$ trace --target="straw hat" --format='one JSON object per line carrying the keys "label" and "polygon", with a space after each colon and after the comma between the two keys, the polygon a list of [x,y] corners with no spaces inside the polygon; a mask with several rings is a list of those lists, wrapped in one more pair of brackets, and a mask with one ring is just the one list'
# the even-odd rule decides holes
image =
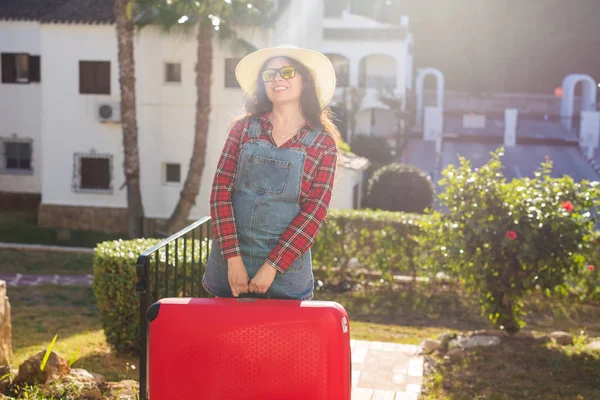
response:
{"label": "straw hat", "polygon": [[253,52],[242,59],[238,64],[235,71],[236,78],[242,89],[246,95],[250,95],[255,91],[258,77],[260,70],[266,61],[272,57],[283,56],[291,58],[305,65],[312,73],[316,85],[316,89],[321,108],[324,108],[329,102],[334,94],[336,83],[335,71],[332,63],[326,56],[319,52],[313,50],[300,48],[288,44],[279,46],[261,49]]}

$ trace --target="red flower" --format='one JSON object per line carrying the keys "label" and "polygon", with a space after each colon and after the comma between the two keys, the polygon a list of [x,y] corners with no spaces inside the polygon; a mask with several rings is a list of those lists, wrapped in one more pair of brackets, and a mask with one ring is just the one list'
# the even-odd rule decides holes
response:
{"label": "red flower", "polygon": [[574,208],[573,204],[569,201],[566,201],[562,202],[562,208],[568,212],[571,212]]}
{"label": "red flower", "polygon": [[511,230],[512,231],[507,231],[505,235],[508,239],[512,240],[516,239],[518,235],[517,234],[516,232]]}
{"label": "red flower", "polygon": [[595,270],[595,266],[590,264],[590,265],[587,266],[588,271],[593,272]]}
{"label": "red flower", "polygon": [[550,156],[548,155],[546,155],[545,158],[546,161],[549,161],[550,160]]}

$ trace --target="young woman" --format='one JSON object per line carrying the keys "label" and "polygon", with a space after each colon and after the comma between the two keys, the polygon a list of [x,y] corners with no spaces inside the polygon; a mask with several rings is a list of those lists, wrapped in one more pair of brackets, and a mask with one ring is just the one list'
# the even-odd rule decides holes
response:
{"label": "young woman", "polygon": [[333,66],[327,57],[316,51],[288,46],[280,46],[256,51],[242,59],[236,69],[236,77],[248,99],[246,106],[247,116],[235,122],[230,130],[223,149],[214,178],[211,196],[211,213],[214,238],[202,283],[208,292],[219,297],[236,297],[240,296],[307,300],[313,297],[314,280],[310,250],[329,207],[337,165],[339,132],[329,119],[326,107],[335,90],[335,74]]}

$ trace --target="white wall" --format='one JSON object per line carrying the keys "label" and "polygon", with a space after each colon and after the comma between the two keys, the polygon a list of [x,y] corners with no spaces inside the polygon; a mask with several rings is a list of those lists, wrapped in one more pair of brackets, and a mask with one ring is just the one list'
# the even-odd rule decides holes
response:
{"label": "white wall", "polygon": [[273,45],[290,44],[300,47],[318,50],[322,47],[322,42],[323,0],[292,0],[287,9],[283,12],[278,21],[273,32]]}
{"label": "white wall", "polygon": [[[43,34],[44,52],[48,59],[44,66],[44,75],[55,76],[44,88],[43,95],[45,107],[43,116],[44,136],[44,154],[49,154],[44,163],[43,204],[53,204],[116,207],[126,207],[126,190],[119,190],[124,181],[121,126],[102,124],[97,121],[96,110],[100,102],[119,100],[118,69],[114,26],[79,26],[53,25],[44,27]],[[165,36],[151,29],[145,29],[136,39],[136,61],[139,140],[142,190],[145,212],[148,217],[168,217],[174,208],[187,173],[194,139],[196,100],[195,72],[196,48],[194,37]],[[197,205],[192,212],[193,218],[209,214],[208,203],[212,178],[226,136],[227,128],[233,118],[243,112],[243,95],[240,89],[224,87],[224,56],[233,56],[215,46],[212,88],[212,106],[206,164]],[[111,194],[90,194],[74,192],[71,188],[74,164],[73,153],[90,151],[113,154],[113,184],[115,191]],[[79,95],[78,78],[78,61],[85,60],[111,60],[111,95]],[[162,166],[165,162],[181,164],[181,183],[164,185],[162,181]],[[182,62],[182,82],[178,84],[164,83],[164,62]],[[60,57],[56,56],[59,48],[71,50]]]}
{"label": "white wall", "polygon": [[338,171],[330,204],[330,208],[335,209],[353,209],[353,189],[355,185],[359,185],[359,202],[361,201],[362,189],[361,185],[362,177],[362,173],[357,171],[341,168]]}
{"label": "white wall", "polygon": [[[97,121],[96,113],[99,102],[119,101],[117,46],[114,26],[64,25],[43,25],[42,44],[46,61],[43,65],[43,75],[52,76],[42,94],[45,106],[42,119],[44,128],[44,154],[50,155],[45,159],[41,201],[45,204],[77,205],[104,207],[126,207],[126,189],[119,190],[124,181],[121,126],[102,124]],[[195,66],[196,62],[196,36],[165,35],[151,28],[145,28],[136,38],[135,43],[138,125],[141,171],[142,195],[146,216],[153,218],[168,218],[177,203],[188,170],[194,138],[196,106]],[[216,40],[214,47],[210,126],[208,134],[207,156],[199,195],[190,217],[197,218],[209,214],[209,199],[212,181],[229,126],[233,119],[243,114],[244,96],[240,88],[225,88],[225,57],[240,58],[245,54],[233,54],[228,46],[220,46]],[[113,154],[113,194],[78,193],[72,190],[74,153],[91,151]],[[78,66],[79,60],[102,60],[111,62],[111,95],[79,95]],[[181,183],[162,184],[162,169],[165,162],[181,164]],[[164,62],[177,62],[182,64],[182,82],[178,84],[164,82]],[[268,34],[250,29],[243,35],[259,47],[267,46]],[[306,3],[296,2],[304,13],[310,11]],[[59,49],[70,49],[67,53],[59,56]],[[310,40],[310,35],[306,35],[304,41]],[[290,8],[291,16],[296,13]]]}
{"label": "white wall", "polygon": [[[38,170],[43,171],[38,191],[42,192],[42,203],[47,204],[98,207],[126,207],[126,189],[120,187],[124,185],[122,137],[121,125],[99,123],[97,115],[98,105],[109,102],[118,103],[120,99],[116,35],[114,26],[102,25],[30,24],[40,32],[36,50],[41,53],[42,84],[38,89],[38,131],[40,148],[38,154],[45,154]],[[153,218],[168,218],[174,209],[187,174],[193,144],[196,107],[195,67],[196,61],[196,36],[168,36],[146,27],[135,39],[138,128],[140,154],[142,195],[146,216]],[[227,46],[223,47],[215,42],[214,50],[210,124],[208,135],[207,155],[200,192],[190,217],[198,218],[209,214],[209,199],[214,172],[231,122],[243,113],[244,96],[240,88],[225,88],[225,57],[240,58],[244,54],[233,54]],[[275,28],[285,36],[278,36],[280,42],[315,48],[320,48],[322,8],[319,0],[294,0]],[[73,190],[74,154],[92,152],[112,155],[112,193],[81,193]],[[111,61],[111,95],[79,94],[79,64],[81,60]],[[181,183],[163,185],[162,169],[165,162],[181,164]],[[164,62],[180,62],[182,66],[182,82],[178,84],[164,83]],[[261,47],[269,46],[269,35],[254,29],[244,33],[244,37]],[[32,123],[30,118],[14,118],[21,123]],[[340,198],[351,197],[351,190]],[[16,23],[18,28],[24,23]]]}
{"label": "white wall", "polygon": [[[42,161],[40,140],[41,136],[41,86],[45,83],[46,77],[42,72],[41,83],[18,84],[0,83],[0,138],[12,138],[14,134],[17,139],[32,139],[32,173],[18,173],[0,172],[0,191],[26,193],[40,193],[40,172]],[[38,24],[33,22],[22,22],[0,21],[0,53],[28,53],[32,55],[40,55],[40,29]],[[41,61],[42,67],[45,61],[42,56]],[[5,151],[1,147],[0,151]]]}
{"label": "white wall", "polygon": [[[41,36],[42,56],[42,74],[44,81],[42,88],[42,101],[43,105],[42,120],[42,150],[44,154],[42,180],[42,204],[52,204],[115,207],[121,207],[125,204],[126,194],[125,190],[118,190],[124,181],[122,165],[122,140],[120,126],[102,124],[97,121],[97,107],[100,102],[119,101],[117,50],[115,31],[112,26],[100,25],[58,25],[51,24],[42,26]],[[92,194],[76,193],[71,190],[74,167],[74,154],[78,152],[88,152],[93,149],[98,153],[108,153],[113,155],[113,194]],[[79,60],[111,62],[111,95],[79,94]]]}
{"label": "white wall", "polygon": [[359,111],[356,115],[356,134],[370,135],[372,130],[372,110],[368,109]]}
{"label": "white wall", "polygon": [[382,79],[395,85],[396,75],[396,59],[392,56],[380,54],[373,54],[365,57],[363,63],[367,77],[366,86],[369,87],[378,88],[380,84],[379,80]]}
{"label": "white wall", "polygon": [[[194,140],[196,107],[196,85],[195,80],[196,42],[194,37],[166,36],[152,29],[144,30],[136,42],[136,59],[146,62],[137,62],[136,71],[138,77],[138,118],[142,172],[142,193],[146,216],[156,218],[165,218],[169,217],[177,202],[187,174]],[[238,103],[240,111],[243,98],[240,89],[224,88],[224,57],[215,45],[213,61],[213,77],[211,90],[212,108],[208,135],[209,139],[206,162],[199,196],[190,217],[197,218],[209,214],[208,202],[210,191],[210,183],[216,167],[215,146],[221,137],[224,141],[227,124],[223,129],[215,119],[223,105],[227,103]],[[182,80],[180,84],[164,83],[164,64],[166,62],[182,62]],[[164,184],[162,180],[162,165],[167,162],[181,164],[181,182]]]}
{"label": "white wall", "polygon": [[350,86],[358,87],[359,83],[360,61],[367,56],[373,56],[368,61],[367,71],[371,70],[373,74],[380,75],[379,71],[386,71],[388,76],[393,74],[389,69],[389,61],[382,58],[380,55],[386,55],[396,59],[396,69],[393,75],[396,76],[396,85],[402,95],[404,94],[406,83],[408,59],[407,58],[407,43],[402,41],[388,42],[378,42],[372,41],[364,42],[336,40],[325,40],[323,44],[322,52],[340,54],[348,58],[349,64]]}
{"label": "white wall", "polygon": [[376,109],[374,112],[374,122],[372,130],[372,134],[378,136],[383,136],[385,137],[394,136],[395,132],[395,128],[396,122],[394,113],[392,111],[380,109]]}

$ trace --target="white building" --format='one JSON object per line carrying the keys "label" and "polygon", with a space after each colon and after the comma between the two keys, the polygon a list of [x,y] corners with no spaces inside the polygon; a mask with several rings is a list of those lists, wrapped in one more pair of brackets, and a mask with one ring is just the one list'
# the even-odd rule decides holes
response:
{"label": "white building", "polygon": [[394,134],[395,118],[389,107],[379,101],[380,90],[388,91],[400,100],[404,100],[407,90],[412,88],[413,55],[412,57],[413,37],[409,30],[408,17],[402,17],[398,25],[383,24],[369,18],[351,14],[348,8],[339,15],[328,16],[323,22],[323,52],[329,56],[336,68],[338,81],[333,109],[339,112],[345,109],[350,109],[351,98],[349,88],[364,88],[364,95],[356,115],[356,134],[375,135],[385,137],[393,144],[395,140]]}
{"label": "white building", "polygon": [[[126,192],[124,185],[122,138],[120,123],[117,43],[110,2],[95,2],[94,8],[81,12],[74,5],[82,0],[7,0],[0,7],[0,44],[2,80],[0,92],[0,193],[41,195],[38,223],[44,226],[126,232]],[[141,162],[142,195],[146,218],[168,219],[176,203],[187,172],[193,141],[196,90],[194,71],[196,48],[194,37],[165,36],[152,28],[144,28],[136,38],[135,45],[138,125]],[[243,35],[260,47],[286,43],[317,49],[333,56],[339,79],[338,99],[349,85],[363,86],[373,93],[379,77],[394,84],[397,94],[402,97],[411,80],[411,38],[407,31],[407,21],[400,27],[384,25],[346,13],[339,19],[323,18],[323,0],[280,0],[282,9],[275,26],[270,32],[249,31]],[[243,113],[243,94],[237,84],[233,72],[240,55],[217,43],[214,47],[211,115],[206,164],[200,193],[189,217],[193,219],[209,214],[209,198],[212,179],[230,121]],[[366,159],[343,156],[331,208],[359,208],[363,170],[369,165]],[[372,124],[373,106],[366,97],[360,116],[360,133],[377,132],[381,124]],[[380,38],[386,32],[395,38],[389,44]],[[365,29],[357,36],[349,27]]]}

